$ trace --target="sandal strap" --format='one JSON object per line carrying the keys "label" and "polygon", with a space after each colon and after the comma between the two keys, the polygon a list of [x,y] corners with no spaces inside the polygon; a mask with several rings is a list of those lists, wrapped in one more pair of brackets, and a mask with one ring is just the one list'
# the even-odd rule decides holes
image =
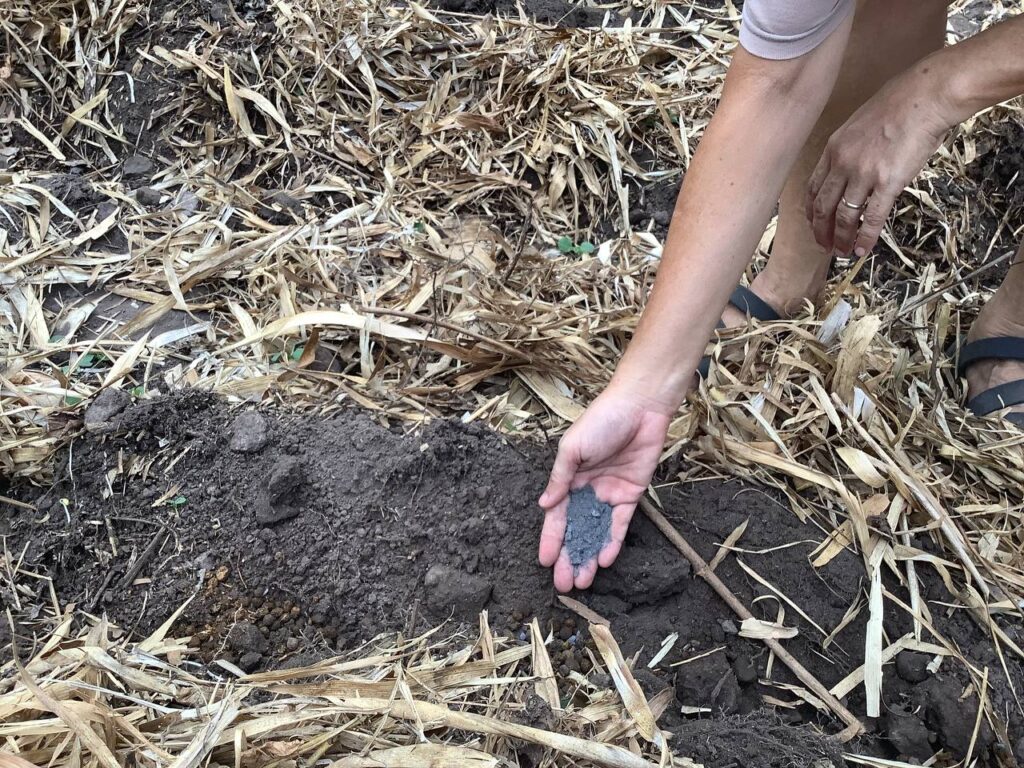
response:
{"label": "sandal strap", "polygon": [[963,378],[967,368],[975,362],[986,359],[1011,360],[1024,360],[1024,337],[992,337],[977,340],[964,345],[961,349],[958,357],[957,374],[959,378]]}
{"label": "sandal strap", "polygon": [[1011,412],[1006,414],[1004,418],[1014,424],[1018,427],[1024,429],[1024,413],[1018,412]]}
{"label": "sandal strap", "polygon": [[[696,371],[700,378],[706,380],[709,374],[711,359],[709,355],[703,356],[698,365]],[[726,326],[722,320],[719,320],[715,327],[716,331],[724,329]]]}
{"label": "sandal strap", "polygon": [[743,286],[737,286],[730,298],[729,303],[741,311],[753,318],[763,322],[777,321],[781,319],[780,315],[768,304],[749,289]]}
{"label": "sandal strap", "polygon": [[[763,322],[777,321],[781,319],[780,315],[768,304],[749,289],[743,286],[737,286],[730,298],[728,303],[753,318]],[[700,378],[707,379],[709,373],[711,360],[709,356],[704,356],[698,364],[696,371]],[[716,330],[721,330],[727,326],[720,319],[716,326]]]}
{"label": "sandal strap", "polygon": [[[1024,403],[1024,378],[997,386],[985,391],[968,401],[967,408],[979,416],[984,416],[1001,410],[1008,407]],[[1016,416],[1024,416],[1024,414],[1012,414]],[[1016,423],[1017,419],[1010,419]]]}
{"label": "sandal strap", "polygon": [[696,369],[698,376],[703,380],[707,380],[710,370],[710,366],[711,360],[710,356],[705,355],[700,361]]}

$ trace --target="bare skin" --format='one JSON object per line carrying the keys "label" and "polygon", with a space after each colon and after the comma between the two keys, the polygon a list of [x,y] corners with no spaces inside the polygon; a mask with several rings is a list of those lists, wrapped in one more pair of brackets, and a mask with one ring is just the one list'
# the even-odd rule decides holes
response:
{"label": "bare skin", "polygon": [[[937,50],[886,83],[832,135],[808,183],[805,203],[807,219],[820,247],[845,255],[864,255],[875,245],[897,195],[918,173],[948,130],[984,108],[1024,93],[1024,17],[1018,16],[995,26],[955,46]],[[996,294],[985,306],[968,335],[968,340],[1001,336],[1024,336],[1024,243],[1015,262]],[[967,368],[968,397],[973,397],[990,388],[1024,378],[1024,362],[983,360]],[[867,202],[862,216],[840,202],[842,197],[855,203]],[[1023,412],[1024,405],[1009,410]]]}
{"label": "bare skin", "polygon": [[[606,389],[562,438],[548,485],[539,502],[546,513],[538,555],[542,564],[553,568],[556,589],[588,588],[599,567],[609,567],[619,552],[633,512],[655,471],[669,422],[688,391],[705,343],[769,220],[775,200],[781,199],[780,225],[766,277],[753,284],[756,292],[777,308],[789,312],[793,301],[819,292],[832,253],[866,252],[874,246],[897,193],[917,174],[949,128],[987,106],[1024,92],[1024,16],[1008,20],[963,43],[931,53],[940,17],[933,0],[863,0],[859,8],[923,14],[906,34],[905,46],[887,52],[903,58],[904,71],[892,77],[874,42],[893,37],[894,18],[866,16],[877,25],[863,37],[865,71],[843,74],[857,93],[830,100],[844,58],[857,61],[857,53],[845,54],[852,25],[849,20],[812,52],[784,62],[759,59],[738,48],[733,58],[719,106],[690,165],[676,208],[655,286],[634,337]],[[612,539],[595,560],[574,572],[562,547],[569,490],[590,483],[613,508]],[[971,336],[1024,335],[1024,267],[1015,267],[976,323]],[[967,371],[972,395],[995,384],[1024,377],[1024,364],[982,361]],[[867,203],[864,216],[841,203],[843,197],[854,204]]]}
{"label": "bare skin", "polygon": [[[968,335],[967,341],[1003,336],[1024,337],[1024,242],[1017,253],[1014,263],[1000,288],[981,310]],[[966,372],[969,398],[997,386],[1019,380],[1024,379],[1024,362],[981,360],[970,366]],[[1024,412],[1024,405],[1008,409],[1012,412]]]}
{"label": "bare skin", "polygon": [[[828,249],[818,244],[805,216],[806,196],[809,180],[831,137],[856,110],[876,93],[888,81],[943,45],[946,25],[946,0],[930,0],[923,2],[893,2],[889,0],[860,0],[837,82],[823,111],[791,170],[779,201],[779,219],[768,262],[751,284],[751,289],[784,317],[792,317],[803,309],[806,300],[817,301],[828,277],[832,254]],[[744,326],[747,321],[746,315],[728,304],[721,316],[727,327]]]}
{"label": "bare skin", "polygon": [[[546,513],[539,550],[540,563],[554,568],[554,584],[560,590],[589,587],[598,568],[610,565],[620,548],[633,513],[655,470],[670,419],[689,390],[695,369],[718,316],[766,226],[789,171],[832,90],[850,27],[849,19],[817,49],[795,60],[768,62],[739,49],[734,56],[719,105],[690,166],[677,204],[656,283],[635,335],[607,388],[562,438],[547,489],[539,500]],[[589,483],[613,509],[611,540],[597,558],[574,573],[563,545],[569,490]],[[601,487],[616,495],[604,499]]]}

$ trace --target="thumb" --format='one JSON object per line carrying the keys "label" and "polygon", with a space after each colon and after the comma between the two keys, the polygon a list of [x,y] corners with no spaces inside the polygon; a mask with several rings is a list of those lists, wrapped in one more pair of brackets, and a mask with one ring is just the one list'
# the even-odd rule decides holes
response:
{"label": "thumb", "polygon": [[568,493],[577,470],[581,462],[578,449],[573,438],[568,433],[560,442],[556,457],[549,478],[547,486],[539,500],[539,505],[548,510],[562,501]]}

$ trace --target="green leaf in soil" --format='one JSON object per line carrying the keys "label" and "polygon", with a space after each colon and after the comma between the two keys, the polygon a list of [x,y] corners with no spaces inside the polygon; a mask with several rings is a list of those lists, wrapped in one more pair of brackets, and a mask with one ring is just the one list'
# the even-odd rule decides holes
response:
{"label": "green leaf in soil", "polygon": [[415,231],[419,233],[425,233],[426,229],[425,223],[421,221],[416,221],[413,226]]}
{"label": "green leaf in soil", "polygon": [[187,503],[187,499],[184,495],[180,495],[168,501],[169,506],[178,507],[185,505]]}
{"label": "green leaf in soil", "polygon": [[75,370],[92,369],[112,366],[112,360],[103,353],[89,352],[78,358]]}
{"label": "green leaf in soil", "polygon": [[588,241],[584,241],[576,249],[578,253],[583,254],[589,254],[593,253],[596,249],[595,245]]}
{"label": "green leaf in soil", "polygon": [[297,345],[292,351],[290,357],[291,361],[298,361],[303,353],[304,349],[304,345]]}
{"label": "green leaf in soil", "polygon": [[573,240],[567,236],[561,236],[557,242],[558,250],[562,253],[570,253],[573,249]]}

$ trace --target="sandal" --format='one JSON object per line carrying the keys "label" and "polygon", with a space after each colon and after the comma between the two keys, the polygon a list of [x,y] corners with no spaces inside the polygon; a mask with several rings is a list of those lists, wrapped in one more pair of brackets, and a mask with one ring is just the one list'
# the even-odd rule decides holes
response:
{"label": "sandal", "polygon": [[[968,367],[978,361],[987,359],[1024,361],[1024,337],[991,337],[981,339],[965,344],[960,351],[957,363],[957,376],[963,380]],[[1008,407],[1024,403],[1024,378],[985,390],[969,400],[965,406],[977,416],[987,416]],[[1024,413],[1012,412],[1004,415],[1007,420],[1020,427],[1024,427]]]}
{"label": "sandal", "polygon": [[[731,295],[728,303],[754,319],[764,322],[769,322],[781,320],[781,316],[768,304],[749,289],[743,286],[738,286]],[[707,379],[710,367],[711,357],[706,355],[701,360],[697,368],[697,372],[701,379]],[[720,320],[716,326],[716,331],[726,327],[724,323]],[[1021,351],[1024,352],[1024,338],[1022,341]],[[1022,382],[1022,393],[1024,393],[1024,382]],[[1024,401],[1024,394],[1021,399]],[[1021,359],[1024,359],[1023,353]]]}

